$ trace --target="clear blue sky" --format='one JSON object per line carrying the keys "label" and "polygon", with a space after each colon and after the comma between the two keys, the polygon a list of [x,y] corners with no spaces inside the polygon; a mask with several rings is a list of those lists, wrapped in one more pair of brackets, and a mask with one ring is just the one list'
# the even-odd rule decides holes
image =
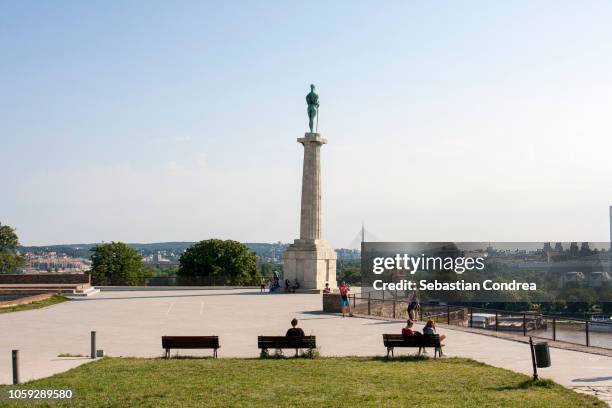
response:
{"label": "clear blue sky", "polygon": [[321,97],[320,130],[331,142],[323,148],[324,235],[334,246],[346,246],[357,233],[362,221],[380,240],[413,241],[440,240],[505,241],[572,240],[606,241],[608,237],[608,207],[612,202],[612,139],[610,121],[612,114],[612,3],[605,1],[466,1],[200,2],[156,2],[0,1],[0,154],[4,179],[0,201],[0,222],[16,227],[23,245],[121,240],[135,242],[229,238],[245,241],[289,241],[298,236],[302,148],[295,141],[307,128],[304,96],[313,81]]}

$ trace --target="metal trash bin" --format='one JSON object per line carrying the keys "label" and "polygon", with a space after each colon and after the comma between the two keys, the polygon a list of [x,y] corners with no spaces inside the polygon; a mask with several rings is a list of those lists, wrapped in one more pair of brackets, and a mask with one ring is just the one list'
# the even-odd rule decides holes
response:
{"label": "metal trash bin", "polygon": [[540,342],[533,345],[535,353],[537,368],[543,368],[550,367],[551,363],[548,342]]}

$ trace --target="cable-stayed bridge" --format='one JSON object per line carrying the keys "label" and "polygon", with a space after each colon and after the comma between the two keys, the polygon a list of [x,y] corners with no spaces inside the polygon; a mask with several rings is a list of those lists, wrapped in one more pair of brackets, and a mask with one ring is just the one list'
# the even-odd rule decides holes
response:
{"label": "cable-stayed bridge", "polygon": [[362,226],[356,234],[353,240],[348,244],[347,248],[352,249],[361,249],[361,242],[376,242],[380,239],[370,231],[368,230],[362,225]]}

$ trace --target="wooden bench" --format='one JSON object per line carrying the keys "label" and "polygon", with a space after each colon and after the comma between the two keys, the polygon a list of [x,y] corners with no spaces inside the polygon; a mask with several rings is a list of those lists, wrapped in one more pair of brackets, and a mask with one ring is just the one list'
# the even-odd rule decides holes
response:
{"label": "wooden bench", "polygon": [[316,348],[316,336],[258,336],[258,348],[261,349],[261,355],[262,357],[266,355],[268,349],[274,349],[278,350],[283,349],[295,349],[296,355],[297,357],[299,349],[307,349],[311,351]]}
{"label": "wooden bench", "polygon": [[218,348],[220,348],[218,336],[162,336],[162,346],[165,350],[165,358],[170,358],[170,349],[213,349],[213,357],[216,358]]}
{"label": "wooden bench", "polygon": [[442,355],[442,350],[443,344],[440,343],[440,338],[438,334],[430,335],[416,335],[404,337],[402,334],[383,334],[384,345],[387,349],[387,358],[389,358],[389,353],[393,356],[395,347],[408,347],[419,348],[419,356],[423,348],[428,347],[432,347],[435,349],[434,358],[438,355]]}

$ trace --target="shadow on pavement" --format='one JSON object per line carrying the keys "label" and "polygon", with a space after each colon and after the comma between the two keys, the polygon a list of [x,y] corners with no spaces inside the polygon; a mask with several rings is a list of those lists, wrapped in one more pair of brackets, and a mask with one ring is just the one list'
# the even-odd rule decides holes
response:
{"label": "shadow on pavement", "polygon": [[366,325],[375,325],[392,324],[405,324],[405,322],[395,321],[378,321],[374,322],[366,323]]}
{"label": "shadow on pavement", "polygon": [[608,376],[604,377],[599,377],[585,378],[581,378],[573,379],[572,382],[590,382],[607,381],[612,380],[612,376]]}
{"label": "shadow on pavement", "polygon": [[[183,297],[198,297],[221,296],[233,296],[246,294],[248,293],[239,293],[235,294],[229,293],[219,293],[215,294],[192,294],[170,295],[146,296],[136,296],[114,297],[100,297],[94,298],[74,299],[80,301],[94,301],[117,300],[122,300],[145,299],[172,298]],[[260,293],[255,293],[256,295],[260,295]]]}

